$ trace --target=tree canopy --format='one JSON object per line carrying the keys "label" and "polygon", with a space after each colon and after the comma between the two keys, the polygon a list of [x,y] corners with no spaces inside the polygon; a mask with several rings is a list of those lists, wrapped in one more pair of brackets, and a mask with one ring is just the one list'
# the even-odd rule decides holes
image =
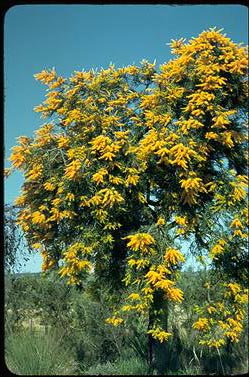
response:
{"label": "tree canopy", "polygon": [[15,202],[20,207],[19,222],[30,246],[41,251],[43,258],[42,270],[58,269],[60,276],[68,279],[69,284],[80,284],[88,273],[92,273],[98,282],[108,281],[123,296],[114,303],[114,314],[106,322],[115,325],[123,324],[131,314],[145,315],[150,317],[148,332],[156,341],[165,342],[171,335],[159,314],[165,302],[181,303],[185,294],[178,286],[177,280],[187,257],[182,250],[184,243],[190,242],[193,255],[215,272],[213,280],[205,283],[209,298],[197,311],[198,317],[193,325],[200,332],[202,344],[212,347],[223,346],[227,340],[237,341],[241,332],[247,297],[247,253],[246,249],[247,195],[247,149],[246,114],[248,101],[247,64],[247,49],[233,42],[220,31],[211,28],[186,43],[183,39],[170,42],[174,59],[156,68],[156,64],[142,61],[140,65],[116,68],[112,65],[106,69],[77,72],[67,79],[58,75],[54,69],[35,74],[35,78],[48,87],[45,101],[34,109],[47,120],[32,138],[21,136],[10,157],[13,167],[22,171],[25,177],[21,195]]}

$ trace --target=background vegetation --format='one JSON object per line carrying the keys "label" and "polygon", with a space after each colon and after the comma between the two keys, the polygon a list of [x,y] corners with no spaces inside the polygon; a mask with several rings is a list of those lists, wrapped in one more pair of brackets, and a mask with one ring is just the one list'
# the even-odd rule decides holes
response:
{"label": "background vegetation", "polygon": [[[144,332],[145,324],[141,318],[137,317],[137,323],[130,323],[129,328],[119,327],[114,327],[105,323],[104,319],[110,314],[107,304],[109,294],[107,290],[100,290],[93,295],[90,291],[69,286],[59,280],[54,273],[45,274],[5,274],[5,353],[6,363],[9,369],[16,374],[29,375],[71,375],[120,375],[128,374],[143,375],[155,373],[148,368],[146,351],[147,347],[147,338]],[[245,322],[245,329],[239,342],[228,346],[218,354],[216,350],[209,350],[199,345],[196,339],[196,332],[192,327],[195,306],[201,303],[206,292],[203,286],[204,271],[194,271],[190,269],[182,273],[180,284],[186,293],[186,298],[183,304],[172,307],[170,312],[169,325],[174,335],[167,343],[167,351],[164,356],[167,361],[167,367],[164,374],[170,375],[191,374],[219,374],[244,373],[248,370],[247,341],[247,335],[248,329]]]}

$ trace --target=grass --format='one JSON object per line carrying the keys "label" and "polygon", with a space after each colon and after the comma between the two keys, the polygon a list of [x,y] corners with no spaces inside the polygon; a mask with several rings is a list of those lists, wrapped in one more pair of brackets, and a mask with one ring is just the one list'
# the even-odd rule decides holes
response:
{"label": "grass", "polygon": [[82,370],[81,374],[86,375],[149,375],[148,367],[147,363],[143,360],[136,357],[132,357],[126,360],[118,359],[114,362],[100,363],[95,365],[85,370]]}
{"label": "grass", "polygon": [[65,348],[62,344],[62,340],[56,334],[51,332],[45,335],[45,334],[37,332],[23,332],[19,334],[10,334],[6,336],[5,343],[5,359],[8,369],[13,373],[21,375],[76,375],[76,369],[77,369],[70,350]]}

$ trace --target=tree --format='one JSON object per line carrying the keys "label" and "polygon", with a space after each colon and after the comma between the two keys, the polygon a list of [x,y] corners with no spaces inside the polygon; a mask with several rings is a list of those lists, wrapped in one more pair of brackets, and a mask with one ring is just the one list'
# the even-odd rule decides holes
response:
{"label": "tree", "polygon": [[33,326],[33,318],[40,314],[41,309],[40,308],[39,302],[35,302],[35,296],[37,296],[37,291],[39,287],[39,281],[37,277],[33,276],[18,274],[14,275],[15,274],[11,275],[7,275],[5,287],[5,323],[7,330],[15,331],[23,327],[22,326],[24,321],[28,321],[30,330],[32,330]]}
{"label": "tree", "polygon": [[143,60],[140,65],[116,69],[112,64],[107,70],[75,72],[69,79],[58,76],[54,69],[40,73],[34,76],[48,87],[47,99],[35,110],[51,120],[38,129],[34,138],[20,137],[10,159],[14,167],[24,172],[25,178],[22,195],[16,201],[21,208],[19,221],[30,245],[41,250],[44,271],[58,268],[60,276],[68,278],[70,284],[81,284],[87,272],[93,272],[99,285],[109,281],[115,293],[113,303],[114,315],[106,321],[114,325],[124,324],[129,315],[144,315],[148,320],[149,348],[149,361],[156,366],[167,341],[172,335],[168,326],[168,302],[179,303],[183,301],[183,291],[176,285],[185,257],[180,249],[186,240],[192,243],[191,251],[205,264],[219,273],[219,280],[209,281],[207,287],[215,292],[214,283],[224,291],[219,298],[209,295],[209,302],[204,303],[200,317],[193,326],[203,334],[201,344],[216,348],[225,344],[227,340],[236,341],[240,333],[245,312],[247,267],[246,240],[246,121],[247,99],[247,53],[245,48],[234,43],[219,31],[209,29],[187,43],[182,39],[170,43],[175,59],[163,64],[157,70],[155,65]]}
{"label": "tree", "polygon": [[9,204],[5,204],[4,207],[4,266],[6,272],[10,272],[19,267],[20,263],[18,256],[18,251],[20,247],[22,240],[22,235],[19,227],[16,222],[17,208]]}

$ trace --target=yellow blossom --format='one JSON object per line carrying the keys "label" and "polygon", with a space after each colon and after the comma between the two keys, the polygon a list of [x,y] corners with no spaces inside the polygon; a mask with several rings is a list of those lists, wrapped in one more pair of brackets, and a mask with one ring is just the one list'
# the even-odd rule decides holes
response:
{"label": "yellow blossom", "polygon": [[30,170],[25,174],[27,178],[27,181],[36,180],[40,177],[41,177],[42,174],[42,170],[43,168],[41,164],[35,164],[31,167],[33,168]]}
{"label": "yellow blossom", "polygon": [[122,324],[124,320],[122,318],[114,317],[109,317],[111,318],[107,318],[105,321],[106,323],[111,324],[115,326],[117,326],[121,324],[121,322]]}
{"label": "yellow blossom", "polygon": [[158,288],[159,288],[165,291],[169,291],[168,290],[171,286],[175,284],[176,283],[171,280],[166,279],[164,280],[160,280],[155,283],[155,287]]}
{"label": "yellow blossom", "polygon": [[14,203],[19,206],[20,204],[20,206],[24,205],[26,200],[26,196],[24,195],[22,195],[16,198]]}
{"label": "yellow blossom", "polygon": [[150,283],[154,285],[161,279],[161,277],[159,273],[155,271],[151,270],[145,275],[145,278],[147,278],[149,283]]}
{"label": "yellow blossom", "polygon": [[164,257],[165,261],[171,264],[178,264],[180,262],[184,262],[185,260],[185,259],[181,252],[178,250],[174,248],[167,248]]}
{"label": "yellow blossom", "polygon": [[35,243],[31,245],[33,247],[31,248],[38,249],[42,247],[43,246],[39,243]]}
{"label": "yellow blossom", "polygon": [[104,183],[104,178],[107,174],[108,176],[108,171],[106,169],[102,168],[103,169],[100,169],[92,176],[92,180],[98,184],[103,183]]}
{"label": "yellow blossom", "polygon": [[112,161],[115,156],[115,154],[111,152],[107,152],[103,154],[100,158],[101,159]]}
{"label": "yellow blossom", "polygon": [[243,232],[239,229],[235,230],[234,229],[233,236],[240,236],[242,238],[247,238],[248,236],[248,234],[246,233],[241,233]]}
{"label": "yellow blossom", "polygon": [[75,195],[72,193],[68,193],[65,198],[66,200],[70,201],[70,202],[75,200]]}
{"label": "yellow blossom", "polygon": [[136,260],[132,258],[128,260],[128,265],[132,267],[133,266],[135,266],[137,270],[145,267],[149,265],[150,263],[151,262],[147,259],[138,259]]}
{"label": "yellow blossom", "polygon": [[46,218],[44,214],[43,214],[39,211],[35,211],[34,213],[33,211],[32,218],[32,223],[37,224],[39,224],[45,222]]}
{"label": "yellow blossom", "polygon": [[55,206],[57,206],[61,204],[62,203],[62,199],[60,198],[56,198],[52,200],[52,204]]}
{"label": "yellow blossom", "polygon": [[159,217],[156,223],[157,226],[164,225],[166,224],[164,223],[166,223],[164,218],[163,217]]}
{"label": "yellow blossom", "polygon": [[135,300],[139,300],[140,299],[140,295],[137,293],[131,293],[128,297],[128,299]]}
{"label": "yellow blossom", "polygon": [[181,216],[175,216],[175,220],[178,225],[185,226],[187,225],[187,219],[184,215],[183,217]]}
{"label": "yellow blossom", "polygon": [[11,174],[12,170],[11,168],[4,168],[4,177],[7,177]]}
{"label": "yellow blossom", "polygon": [[172,334],[161,329],[162,328],[156,327],[152,329],[148,331],[147,330],[147,334],[151,334],[154,339],[159,340],[160,344],[161,343],[168,340],[169,337],[173,335]]}
{"label": "yellow blossom", "polygon": [[50,84],[54,79],[55,81],[56,76],[56,72],[53,68],[50,72],[45,70],[39,73],[34,75],[35,79],[40,81],[44,84]]}
{"label": "yellow blossom", "polygon": [[192,327],[195,329],[200,330],[200,331],[207,330],[209,327],[209,323],[208,318],[199,318],[198,321],[195,322]]}
{"label": "yellow blossom", "polygon": [[224,246],[226,245],[226,241],[222,239],[221,239],[219,240],[218,240],[216,244],[212,247],[210,252],[210,256],[215,259],[217,258],[217,255],[222,254],[224,251]]}
{"label": "yellow blossom", "polygon": [[59,148],[63,148],[67,146],[68,146],[69,142],[69,139],[68,138],[64,136],[60,136],[59,138],[58,136],[57,143],[58,141],[58,146]]}
{"label": "yellow blossom", "polygon": [[124,182],[122,178],[120,177],[109,175],[109,182],[111,182],[111,183],[116,185],[123,184],[123,182]]}
{"label": "yellow blossom", "polygon": [[120,193],[116,190],[113,187],[112,189],[106,188],[107,189],[103,189],[98,192],[99,197],[101,198],[100,201],[103,205],[104,207],[108,206],[112,207],[115,203],[119,203],[124,201],[124,199]]}
{"label": "yellow blossom", "polygon": [[76,175],[79,170],[80,170],[81,166],[81,162],[78,160],[73,160],[72,162],[68,164],[66,169],[65,172],[65,177],[69,178],[67,179],[71,179],[75,178]]}
{"label": "yellow blossom", "polygon": [[125,181],[126,186],[133,185],[135,186],[137,183],[139,179],[139,176],[137,175],[129,175]]}
{"label": "yellow blossom", "polygon": [[233,295],[234,295],[241,291],[241,288],[239,284],[237,283],[230,283],[226,285],[229,289]]}
{"label": "yellow blossom", "polygon": [[211,314],[214,312],[216,312],[216,310],[214,306],[208,306],[207,309],[208,313]]}
{"label": "yellow blossom", "polygon": [[47,182],[43,184],[43,185],[45,189],[45,190],[49,191],[53,191],[55,189],[55,185],[54,184],[50,182]]}
{"label": "yellow blossom", "polygon": [[231,222],[230,227],[233,228],[231,227],[242,228],[243,227],[241,221],[237,218],[236,218]]}
{"label": "yellow blossom", "polygon": [[139,233],[132,235],[131,235],[124,238],[129,240],[129,241],[127,245],[130,248],[135,251],[136,251],[140,250],[145,252],[149,250],[151,245],[155,244],[155,240],[154,239],[150,234],[146,233]]}
{"label": "yellow blossom", "polygon": [[87,269],[91,269],[92,265],[89,261],[85,260],[80,260],[77,265],[78,269],[81,270]]}
{"label": "yellow blossom", "polygon": [[167,290],[166,294],[168,299],[176,302],[182,302],[183,298],[183,291],[181,289],[173,287],[169,287]]}

